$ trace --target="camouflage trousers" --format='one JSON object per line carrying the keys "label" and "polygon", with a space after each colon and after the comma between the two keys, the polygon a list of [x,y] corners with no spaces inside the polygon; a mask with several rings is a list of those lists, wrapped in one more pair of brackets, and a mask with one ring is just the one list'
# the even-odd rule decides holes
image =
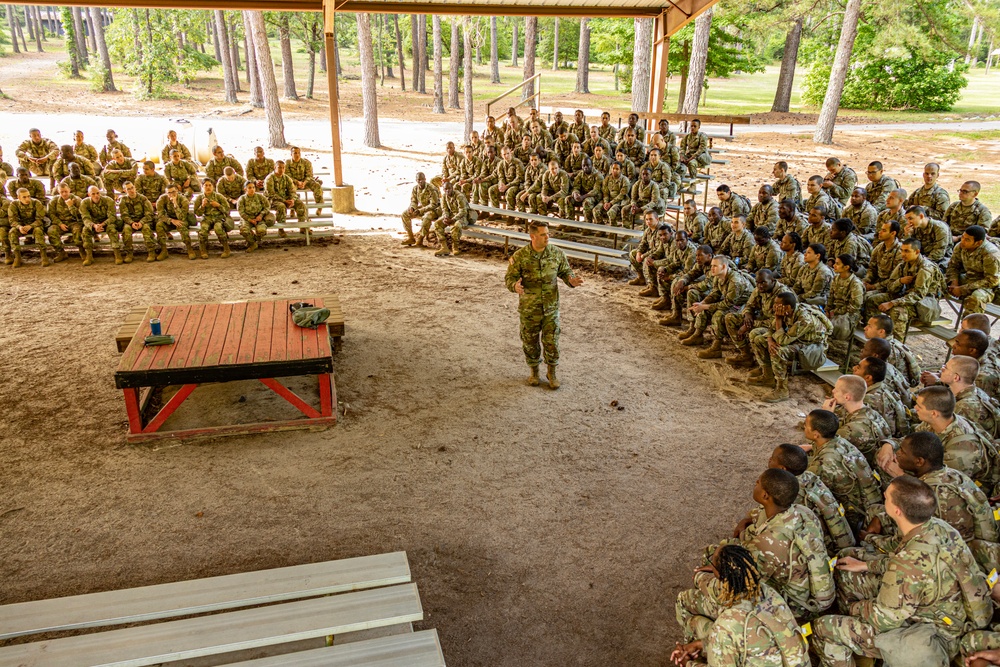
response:
{"label": "camouflage trousers", "polygon": [[444,218],[439,218],[434,222],[435,230],[438,240],[442,248],[446,248],[448,244],[447,239],[451,239],[452,249],[457,249],[461,237],[464,221],[455,221],[450,225],[446,225]]}
{"label": "camouflage trousers", "polygon": [[[902,342],[905,337],[911,322],[921,322],[921,314],[927,323],[939,318],[941,313],[940,300],[929,295],[919,302],[922,312],[918,310],[917,304],[899,305],[893,307],[887,312],[893,323],[893,337]],[[892,299],[888,294],[880,292],[867,295],[865,301],[865,317],[868,318],[879,313],[878,306]],[[974,304],[966,301],[974,297],[971,295],[962,301],[966,312],[983,312],[985,305],[991,303],[992,297],[992,291],[985,290],[977,290],[972,294],[984,293],[990,293],[984,302],[977,297]],[[968,311],[969,306],[981,308],[977,311]],[[985,298],[985,294],[979,294]]]}
{"label": "camouflage trousers", "polygon": [[197,221],[193,214],[189,212],[187,220],[183,221],[180,227],[175,226],[174,224],[168,221],[158,221],[156,224],[156,232],[157,238],[161,247],[165,248],[167,241],[171,239],[172,232],[178,232],[182,241],[188,247],[191,243],[189,232],[192,227],[197,228]]}
{"label": "camouflage trousers", "polygon": [[529,366],[538,366],[542,359],[544,352],[544,360],[547,365],[554,366],[559,363],[559,345],[560,321],[558,308],[545,307],[540,298],[536,297],[534,304],[522,297],[519,308],[520,334],[525,360]]}
{"label": "camouflage trousers", "polygon": [[695,318],[695,329],[699,332],[703,332],[711,325],[716,339],[722,342],[727,338],[728,332],[725,322],[725,318],[729,315],[734,315],[739,316],[739,306],[734,306],[727,310],[719,309],[708,311],[704,311],[697,314]]}
{"label": "camouflage trousers", "polygon": [[963,658],[976,652],[987,650],[1000,650],[1000,632],[988,630],[978,630],[967,633],[963,636],[960,642],[960,652]]}
{"label": "camouflage trousers", "polygon": [[[436,218],[440,216],[440,208],[433,209],[419,217],[422,222],[421,233],[426,233],[422,230],[425,228],[429,230],[430,226]],[[402,224],[408,236],[413,236],[412,225],[412,221],[415,216],[411,215],[408,209],[401,214]],[[274,224],[274,218],[273,214],[269,214],[271,219],[271,224]]]}
{"label": "camouflage trousers", "polygon": [[131,181],[135,180],[131,176],[124,174],[106,174],[103,179],[107,196],[114,198],[116,191],[119,193],[124,194],[123,183],[126,181]]}
{"label": "camouflage trousers", "polygon": [[591,223],[593,209],[595,201],[593,198],[585,198],[578,202],[570,195],[561,199],[559,203],[559,214],[561,218],[573,220],[577,210],[582,208],[584,215],[584,220]]}
{"label": "camouflage trousers", "polygon": [[[124,247],[128,249],[132,248],[132,238],[130,233],[122,234],[124,223],[119,219],[106,223],[103,232],[95,231],[92,225],[86,225],[83,230],[83,246],[85,250],[93,251],[94,241],[102,234],[106,234],[110,241],[111,246],[113,250],[120,250]],[[125,239],[123,242],[123,235]]]}
{"label": "camouflage trousers", "polygon": [[593,222],[600,224],[607,224],[620,227],[621,213],[624,203],[615,204],[604,210],[603,202],[596,205],[593,209]]}
{"label": "camouflage trousers", "polygon": [[519,191],[516,198],[516,210],[522,212],[534,212],[535,208],[535,198],[537,195],[528,191]]}
{"label": "camouflage trousers", "polygon": [[753,328],[740,338],[739,331],[743,326],[744,320],[743,312],[730,312],[725,314],[724,320],[726,335],[740,351],[749,352],[750,340],[750,334],[755,330],[759,328],[766,328],[768,322],[764,320],[754,320]]}
{"label": "camouflage trousers", "polygon": [[644,218],[645,213],[652,211],[656,213],[658,216],[662,216],[665,211],[665,205],[661,200],[657,202],[642,204],[638,204],[639,212],[633,215],[631,211],[631,204],[626,204],[621,211],[621,218],[622,226],[628,226],[633,229],[637,224],[641,224]]}
{"label": "camouflage trousers", "polygon": [[762,369],[771,368],[775,377],[782,380],[787,379],[790,367],[794,361],[798,360],[803,370],[808,370],[819,367],[825,359],[826,353],[826,345],[807,343],[794,343],[789,345],[779,346],[776,354],[772,355],[768,349],[767,338],[771,330],[762,328],[753,330],[750,334],[751,349],[758,364]]}
{"label": "camouflage trousers", "polygon": [[147,251],[153,250],[155,246],[154,237],[154,232],[153,228],[150,224],[146,223],[141,224],[141,228],[137,230],[130,225],[123,223],[122,230],[122,237],[126,249],[131,249],[133,244],[133,234],[137,232],[141,234],[144,243]]}
{"label": "camouflage trousers", "polygon": [[490,204],[490,191],[496,183],[496,178],[490,178],[476,185],[474,191],[476,195],[475,200],[471,203],[474,203],[485,206]]}
{"label": "camouflage trousers", "polygon": [[260,222],[254,223],[241,218],[240,231],[243,238],[249,243],[262,240],[266,234],[267,228],[275,224],[275,217],[269,210]]}
{"label": "camouflage trousers", "polygon": [[303,189],[311,192],[316,203],[324,203],[324,196],[322,186],[322,181],[312,178],[310,178],[305,181]]}
{"label": "camouflage trousers", "polygon": [[469,202],[470,203],[477,203],[473,198],[478,196],[478,188],[471,180],[461,184],[456,184],[455,189],[463,193]]}
{"label": "camouflage trousers", "polygon": [[[18,158],[19,166],[28,169],[30,174],[38,176],[51,176],[52,161],[48,160],[40,164],[22,158]],[[17,174],[7,174],[8,178],[15,178]]]}
{"label": "camouflage trousers", "polygon": [[82,220],[68,223],[61,223],[66,225],[67,229],[63,230],[59,223],[53,222],[46,231],[46,233],[52,246],[57,249],[62,247],[63,243],[62,237],[66,235],[71,235],[71,242],[78,247],[82,247],[82,234],[84,226]]}
{"label": "camouflage trousers", "polygon": [[508,185],[505,190],[501,193],[499,184],[495,184],[488,188],[488,200],[491,206],[495,208],[499,208],[502,201],[506,202],[506,209],[513,210],[517,208],[517,196],[521,189],[515,185]]}
{"label": "camouflage trousers", "polygon": [[985,312],[985,306],[993,303],[994,295],[994,290],[983,288],[978,288],[962,299],[962,304],[965,314]]}
{"label": "camouflage trousers", "polygon": [[658,268],[655,275],[656,280],[661,296],[665,295],[672,298],[671,288],[675,280],[683,275],[681,271],[670,272],[665,269],[667,268]]}
{"label": "camouflage trousers", "polygon": [[680,164],[678,169],[682,169],[686,166],[690,178],[696,178],[699,169],[710,165],[712,159],[710,153],[705,152],[695,156],[685,164]]}
{"label": "camouflage trousers", "polygon": [[937,631],[934,625],[926,623],[917,623],[879,634],[872,625],[856,617],[837,615],[826,615],[812,622],[813,634],[810,639],[813,650],[819,659],[819,667],[854,667],[856,654],[884,660],[885,667],[947,667],[959,648],[957,641]]}
{"label": "camouflage trousers", "polygon": [[678,594],[675,604],[675,615],[684,637],[684,644],[696,640],[705,641],[715,621],[724,610],[719,603],[697,588],[692,588],[683,591]]}
{"label": "camouflage trousers", "polygon": [[830,353],[835,354],[840,358],[846,356],[849,342],[853,336],[861,317],[861,312],[853,314],[848,314],[836,315],[830,318],[833,325],[833,330],[828,340]]}
{"label": "camouflage trousers", "polygon": [[677,297],[673,297],[674,290],[680,288],[683,275],[673,280],[670,286],[670,293],[672,297],[680,300],[679,302],[675,301],[676,307],[680,308],[682,302],[688,307],[701,300],[710,291],[710,286],[706,284],[709,281],[702,281],[688,286],[686,291]]}
{"label": "camouflage trousers", "polygon": [[[300,199],[296,198],[293,203],[292,208],[295,212],[296,218],[299,223],[305,223],[309,221],[308,213],[305,204]],[[286,222],[287,208],[281,201],[273,202],[276,223],[283,224]]]}
{"label": "camouflage trousers", "polygon": [[33,227],[32,230],[25,234],[22,234],[17,227],[9,227],[7,232],[5,238],[7,242],[5,245],[5,251],[10,252],[11,245],[15,248],[19,247],[21,237],[32,237],[36,243],[40,248],[44,246],[45,238],[45,232],[42,227]]}
{"label": "camouflage trousers", "polygon": [[216,237],[220,242],[225,238],[228,243],[228,232],[233,230],[235,226],[231,219],[227,216],[223,219],[210,220],[206,218],[201,221],[199,228],[199,240],[207,244],[210,233],[215,233]]}
{"label": "camouflage trousers", "polygon": [[549,195],[550,199],[547,203],[543,200],[543,196],[540,194],[533,195],[533,212],[539,215],[548,215],[553,209],[558,210],[559,208],[560,197],[555,195]]}

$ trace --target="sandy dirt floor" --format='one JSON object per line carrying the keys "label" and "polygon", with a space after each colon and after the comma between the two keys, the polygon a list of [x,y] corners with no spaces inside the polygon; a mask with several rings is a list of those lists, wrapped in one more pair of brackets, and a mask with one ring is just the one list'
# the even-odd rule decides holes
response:
{"label": "sandy dirt floor", "polygon": [[[0,440],[5,461],[0,470],[0,604],[398,550],[407,551],[427,616],[421,627],[437,627],[451,665],[663,665],[678,634],[672,607],[706,543],[726,536],[749,505],[752,484],[775,443],[803,441],[796,422],[826,396],[826,386],[806,376],[792,381],[793,401],[769,407],[723,363],[700,361],[659,325],[623,275],[579,269],[587,283],[577,290],[563,289],[563,389],[527,388],[517,332],[516,298],[502,287],[505,261],[499,248],[479,246],[463,257],[442,259],[400,247],[397,212],[406,206],[412,171],[437,169],[441,132],[419,134],[399,123],[382,138],[389,150],[367,150],[351,138],[345,160],[363,216],[334,216],[344,235],[310,246],[270,246],[257,255],[192,262],[175,255],[166,263],[112,267],[106,254],[85,272],[77,259],[42,270],[33,256],[23,270],[4,269],[0,281]],[[116,329],[134,304],[303,296],[333,291],[341,295],[348,331],[335,361],[341,420],[334,429],[153,446],[128,446],[123,402],[113,383]],[[756,134],[725,145],[730,163],[717,169],[721,181],[752,197],[775,159],[789,159],[801,180],[819,171],[826,154],[836,154],[858,169],[870,159],[886,158],[887,172],[912,187],[925,160],[940,159],[949,192],[965,177],[996,182],[1000,161],[998,141],[937,138],[932,134],[885,138],[842,133],[832,149],[818,150],[807,138]],[[252,387],[215,387],[195,392],[182,418],[192,423],[252,409],[278,417],[286,407]],[[321,156],[326,138],[309,124],[289,123],[289,136]],[[38,117],[6,115],[0,141],[10,147]],[[250,121],[228,141],[239,157],[257,141],[260,122]],[[913,343],[928,367],[940,362],[944,345],[919,339]]]}

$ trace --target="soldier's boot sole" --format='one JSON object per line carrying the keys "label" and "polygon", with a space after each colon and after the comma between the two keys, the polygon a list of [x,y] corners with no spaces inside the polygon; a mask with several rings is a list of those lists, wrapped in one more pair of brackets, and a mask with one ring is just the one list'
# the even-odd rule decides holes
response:
{"label": "soldier's boot sole", "polygon": [[155,252],[151,250],[147,252],[147,256],[146,261],[147,263],[151,263],[155,262],[157,258]]}
{"label": "soldier's boot sole", "polygon": [[53,259],[52,262],[56,263],[68,260],[68,255],[64,249],[61,249]]}
{"label": "soldier's boot sole", "polygon": [[401,245],[406,246],[411,246],[415,245],[416,241],[414,237],[413,236],[409,236],[409,237],[403,240],[401,244]]}
{"label": "soldier's boot sole", "polygon": [[416,241],[415,239],[414,247],[422,248],[425,247],[424,244],[424,237],[422,234],[416,236]]}
{"label": "soldier's boot sole", "polygon": [[446,256],[450,255],[450,250],[446,247],[442,247],[442,248],[435,252],[433,256],[440,257]]}
{"label": "soldier's boot sole", "polygon": [[527,386],[540,386],[540,379],[538,366],[531,366],[530,369],[531,373],[529,377],[526,381]]}
{"label": "soldier's boot sole", "polygon": [[556,375],[556,367],[552,365],[548,365],[546,375],[550,389],[556,390],[561,386],[559,381]]}
{"label": "soldier's boot sole", "polygon": [[115,265],[120,265],[124,264],[124,261],[119,250],[113,250]]}
{"label": "soldier's boot sole", "polygon": [[637,294],[641,297],[659,298],[659,293],[655,286],[649,286],[644,289]]}

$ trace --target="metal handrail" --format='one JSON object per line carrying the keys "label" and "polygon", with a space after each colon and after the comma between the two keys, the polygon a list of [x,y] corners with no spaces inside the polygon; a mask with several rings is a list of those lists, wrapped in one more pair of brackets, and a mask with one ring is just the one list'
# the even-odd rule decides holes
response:
{"label": "metal handrail", "polygon": [[487,102],[486,105],[487,116],[491,116],[491,106],[518,90],[537,79],[538,83],[537,92],[531,96],[514,105],[515,109],[533,100],[537,100],[537,106],[540,106],[541,92],[540,80],[542,72],[539,72],[507,90],[499,96]]}

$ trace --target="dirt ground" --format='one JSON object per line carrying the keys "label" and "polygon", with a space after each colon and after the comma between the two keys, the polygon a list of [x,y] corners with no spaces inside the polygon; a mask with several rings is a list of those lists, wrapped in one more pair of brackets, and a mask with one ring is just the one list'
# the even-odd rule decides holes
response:
{"label": "dirt ground", "polygon": [[[749,506],[752,484],[775,443],[803,441],[796,422],[826,396],[826,386],[808,377],[793,380],[791,402],[770,407],[725,364],[700,361],[662,328],[622,275],[578,269],[587,282],[575,291],[563,287],[562,390],[528,389],[517,333],[516,298],[502,287],[505,260],[498,248],[478,246],[461,258],[435,259],[430,252],[400,248],[396,212],[405,208],[414,169],[437,173],[440,145],[416,132],[385,133],[385,151],[350,145],[344,165],[358,189],[359,216],[335,216],[343,236],[308,247],[289,245],[222,261],[190,262],[177,256],[165,263],[112,267],[106,255],[85,272],[77,259],[42,270],[34,257],[23,270],[3,269],[0,281],[0,489],[0,604],[392,551],[407,551],[427,617],[418,627],[438,628],[449,665],[663,665],[678,634],[672,607],[706,543],[724,537]],[[333,429],[149,446],[127,446],[124,401],[114,388],[115,332],[129,310],[138,303],[232,300],[332,292],[342,299],[348,330],[335,364],[341,422]],[[837,134],[837,145],[820,151],[807,136],[747,135],[725,145],[729,164],[715,169],[719,180],[752,197],[775,159],[787,159],[800,180],[820,171],[826,155],[837,155],[860,171],[869,159],[885,159],[888,173],[912,188],[925,161],[938,159],[950,193],[967,177],[995,184],[1000,170],[1000,142],[924,135]],[[289,408],[256,387],[244,386],[199,388],[176,419],[188,424],[248,414],[282,417]],[[938,363],[944,347],[933,340],[913,342],[928,368]],[[316,134],[303,145],[319,152],[328,138]],[[22,134],[0,129],[0,142],[9,147]],[[233,143],[241,152],[257,141],[249,135]],[[7,108],[4,119],[25,123]]]}

